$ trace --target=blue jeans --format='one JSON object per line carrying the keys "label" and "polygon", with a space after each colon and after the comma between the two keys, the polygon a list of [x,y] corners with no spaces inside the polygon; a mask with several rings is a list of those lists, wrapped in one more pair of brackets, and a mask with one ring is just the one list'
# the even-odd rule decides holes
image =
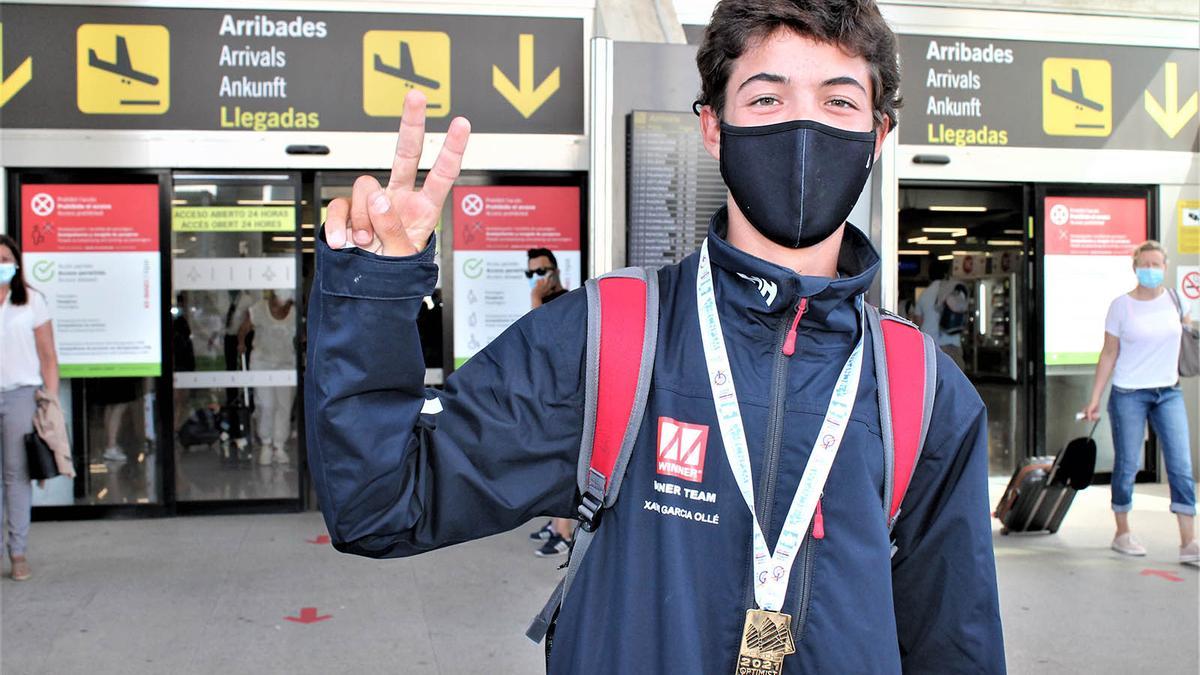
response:
{"label": "blue jeans", "polygon": [[1168,476],[1171,500],[1170,510],[1176,514],[1195,515],[1195,486],[1193,482],[1187,414],[1179,386],[1139,389],[1125,389],[1112,386],[1108,407],[1114,445],[1114,458],[1111,491],[1113,512],[1129,512],[1132,507],[1133,487],[1142,451],[1147,420],[1159,439]]}

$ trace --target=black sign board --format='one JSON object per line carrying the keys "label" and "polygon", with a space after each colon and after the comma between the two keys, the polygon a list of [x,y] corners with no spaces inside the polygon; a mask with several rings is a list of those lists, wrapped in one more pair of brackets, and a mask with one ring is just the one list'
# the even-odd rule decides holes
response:
{"label": "black sign board", "polygon": [[911,35],[899,36],[903,97],[899,143],[919,145],[992,146],[1200,151],[1197,83],[1200,79],[1200,50]]}
{"label": "black sign board", "polygon": [[429,100],[428,129],[444,132],[453,116],[468,116],[477,133],[584,133],[583,22],[579,19],[456,15],[151,8],[8,4],[2,6],[0,124],[7,128],[159,129],[285,131],[393,131],[397,127],[404,95],[411,88],[421,89]]}
{"label": "black sign board", "polygon": [[711,216],[725,202],[726,192],[717,161],[708,154],[702,143],[694,113],[635,111],[628,116],[629,151],[628,156],[628,217],[627,264],[633,266],[659,267],[677,262],[698,249],[706,234]]}

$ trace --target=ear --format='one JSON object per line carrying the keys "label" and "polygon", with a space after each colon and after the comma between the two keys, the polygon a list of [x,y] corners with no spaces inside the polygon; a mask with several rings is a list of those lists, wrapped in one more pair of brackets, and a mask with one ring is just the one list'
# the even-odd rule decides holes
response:
{"label": "ear", "polygon": [[878,160],[881,155],[883,145],[886,138],[891,131],[891,121],[889,117],[885,115],[876,135],[873,163]]}
{"label": "ear", "polygon": [[720,157],[720,121],[709,105],[705,105],[700,108],[700,124],[703,143],[710,156],[719,161]]}

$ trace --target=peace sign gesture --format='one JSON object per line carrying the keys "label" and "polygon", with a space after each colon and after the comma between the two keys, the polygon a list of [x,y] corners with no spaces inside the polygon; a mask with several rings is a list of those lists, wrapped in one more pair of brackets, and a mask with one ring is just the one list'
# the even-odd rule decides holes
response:
{"label": "peace sign gesture", "polygon": [[371,176],[360,176],[354,183],[351,200],[335,199],[328,206],[325,229],[327,243],[331,248],[340,249],[351,239],[358,247],[389,256],[411,255],[424,249],[441,215],[444,203],[454,182],[458,178],[470,131],[470,123],[460,116],[451,122],[442,148],[420,191],[414,189],[424,140],[426,100],[424,94],[414,89],[407,93],[388,185],[384,188]]}

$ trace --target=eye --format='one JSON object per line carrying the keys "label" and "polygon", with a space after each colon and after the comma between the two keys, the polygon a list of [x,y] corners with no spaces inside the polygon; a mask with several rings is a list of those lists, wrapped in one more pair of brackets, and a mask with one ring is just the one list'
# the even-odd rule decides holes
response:
{"label": "eye", "polygon": [[751,106],[773,106],[779,104],[779,100],[773,96],[765,95],[754,98],[750,103]]}
{"label": "eye", "polygon": [[853,101],[849,99],[841,97],[837,97],[830,100],[828,104],[834,107],[849,109],[854,110],[858,110],[859,106]]}

